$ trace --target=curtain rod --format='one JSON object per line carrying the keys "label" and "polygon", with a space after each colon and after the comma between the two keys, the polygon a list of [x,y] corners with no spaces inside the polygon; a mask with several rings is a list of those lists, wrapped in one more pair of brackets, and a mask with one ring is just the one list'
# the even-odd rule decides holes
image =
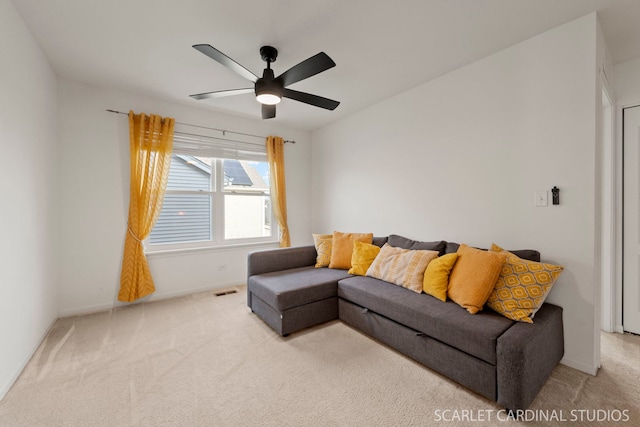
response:
{"label": "curtain rod", "polygon": [[[181,125],[199,128],[218,131],[222,132],[223,136],[227,133],[229,133],[246,136],[251,137],[266,139],[266,136],[252,134],[232,131],[227,130],[223,129],[208,127],[203,126],[184,123],[176,121],[175,123]],[[107,112],[126,115],[128,116],[128,113],[122,112],[115,110],[110,109],[106,109]],[[284,140],[284,143],[289,143],[294,144],[297,142],[294,140]]]}

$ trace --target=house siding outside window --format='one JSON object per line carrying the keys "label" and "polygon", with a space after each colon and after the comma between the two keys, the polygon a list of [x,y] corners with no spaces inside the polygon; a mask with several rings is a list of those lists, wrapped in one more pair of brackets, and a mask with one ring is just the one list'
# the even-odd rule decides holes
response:
{"label": "house siding outside window", "polygon": [[237,243],[271,241],[276,241],[277,233],[272,228],[268,175],[269,176],[267,161],[249,160],[223,159],[174,153],[172,157],[169,179],[161,213],[147,241],[147,248],[154,250],[231,245]]}

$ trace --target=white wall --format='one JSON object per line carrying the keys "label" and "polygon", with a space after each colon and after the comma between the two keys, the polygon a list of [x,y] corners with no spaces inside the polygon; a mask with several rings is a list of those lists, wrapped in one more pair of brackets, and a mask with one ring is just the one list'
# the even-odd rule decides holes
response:
{"label": "white wall", "polygon": [[[563,363],[592,374],[596,372],[598,349],[594,339],[596,303],[594,294],[599,288],[599,276],[595,275],[595,240],[597,235],[595,191],[596,111],[601,107],[596,102],[596,15],[592,14],[552,30],[394,97],[312,133],[313,232],[349,231],[372,232],[376,235],[395,233],[422,240],[442,239],[487,247],[493,242],[510,249],[535,248],[541,252],[544,261],[562,264],[566,269],[547,300],[564,307],[565,353]],[[561,205],[534,208],[534,191],[549,191],[554,186],[561,188]]]}
{"label": "white wall", "polygon": [[[129,191],[129,159],[128,116],[109,113],[105,109],[151,113],[173,117],[179,122],[262,135],[275,134],[298,143],[285,145],[289,222],[293,245],[311,243],[310,214],[310,136],[308,132],[280,127],[273,121],[253,120],[209,111],[137,95],[92,87],[60,78],[59,84],[61,184],[60,197],[60,316],[108,308],[120,304],[117,300],[121,259],[126,225]],[[228,249],[177,254],[149,255],[149,263],[156,286],[156,292],[148,300],[243,283],[246,279],[246,257],[249,251],[260,247]]]}
{"label": "white wall", "polygon": [[617,104],[620,108],[640,104],[640,59],[638,59],[614,65],[614,86]]}
{"label": "white wall", "polygon": [[0,399],[4,396],[25,365],[56,318],[57,310],[55,255],[57,187],[57,145],[56,80],[53,71],[10,1],[0,0],[0,51],[3,55],[0,71],[0,142],[2,149],[0,161],[0,233],[2,243],[0,247],[0,366]]}

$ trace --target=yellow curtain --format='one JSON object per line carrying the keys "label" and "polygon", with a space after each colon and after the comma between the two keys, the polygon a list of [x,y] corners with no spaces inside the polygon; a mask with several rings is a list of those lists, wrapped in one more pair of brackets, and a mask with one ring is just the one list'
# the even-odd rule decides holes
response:
{"label": "yellow curtain", "polygon": [[268,136],[266,141],[267,155],[270,171],[270,189],[272,205],[280,228],[280,247],[290,247],[290,238],[287,220],[286,195],[284,163],[284,143],[283,138],[276,136]]}
{"label": "yellow curtain", "polygon": [[130,145],[130,200],[128,218],[128,229],[126,233],[120,280],[119,301],[130,302],[155,292],[155,288],[144,251],[143,240],[149,235],[160,213],[168,178],[171,159],[174,127],[175,122],[174,118],[165,118],[155,115],[135,114],[130,110],[129,115]]}

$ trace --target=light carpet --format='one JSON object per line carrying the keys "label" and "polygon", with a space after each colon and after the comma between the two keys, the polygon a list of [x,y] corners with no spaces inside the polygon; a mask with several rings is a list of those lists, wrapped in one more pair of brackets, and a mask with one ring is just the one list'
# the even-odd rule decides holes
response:
{"label": "light carpet", "polygon": [[562,365],[557,367],[530,408],[519,421],[507,420],[502,408],[340,322],[335,321],[281,338],[247,308],[245,287],[237,287],[238,293],[217,297],[210,291],[173,299],[128,306],[94,314],[58,320],[0,406],[0,426],[396,426],[617,425],[640,426],[640,336],[602,334],[602,368],[596,378]]}

